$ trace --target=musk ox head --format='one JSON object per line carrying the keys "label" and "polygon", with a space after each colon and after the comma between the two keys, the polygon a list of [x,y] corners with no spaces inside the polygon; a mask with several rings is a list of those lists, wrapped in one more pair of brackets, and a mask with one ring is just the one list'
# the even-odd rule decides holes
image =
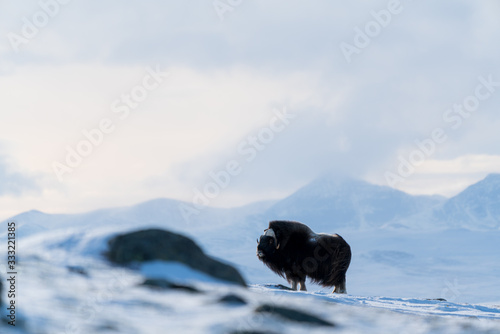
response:
{"label": "musk ox head", "polygon": [[259,237],[261,238],[257,240],[258,245],[257,248],[257,255],[260,260],[264,260],[267,256],[268,257],[272,255],[279,249],[280,245],[277,240],[277,238],[273,229],[267,229],[264,234]]}

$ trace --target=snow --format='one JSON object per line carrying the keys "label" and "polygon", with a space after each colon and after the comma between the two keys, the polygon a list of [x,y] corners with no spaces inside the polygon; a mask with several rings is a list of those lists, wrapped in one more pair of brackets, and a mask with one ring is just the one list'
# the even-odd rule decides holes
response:
{"label": "snow", "polygon": [[[330,290],[307,282],[308,292],[280,290],[269,286],[288,283],[273,273],[256,258],[256,240],[268,226],[267,214],[274,203],[262,203],[234,209],[205,209],[188,223],[177,213],[179,202],[168,200],[156,200],[130,207],[106,209],[75,215],[48,215],[35,210],[13,217],[20,229],[18,236],[18,317],[24,321],[24,328],[0,325],[1,333],[228,333],[245,330],[281,333],[330,333],[333,329],[299,323],[268,314],[254,312],[258,306],[265,304],[291,308],[312,314],[335,324],[335,333],[500,333],[500,245],[500,229],[480,230],[458,228],[420,229],[386,227],[364,228],[343,226],[328,228],[326,224],[307,223],[315,232],[339,233],[351,246],[354,255],[347,276],[347,295],[332,295]],[[108,263],[103,255],[109,239],[118,234],[151,227],[162,228],[181,233],[193,238],[207,254],[236,266],[250,285],[248,289],[226,284],[178,263],[155,261],[124,268]],[[146,278],[159,278],[194,287],[203,292],[195,293],[171,289],[162,290],[141,285]],[[217,300],[228,294],[235,294],[247,301],[245,305],[224,304]],[[5,233],[0,232],[0,243],[5,250]],[[7,272],[1,261],[0,276]]]}
{"label": "snow", "polygon": [[[132,230],[127,227],[103,227],[91,229],[85,228],[62,229],[22,238],[22,259],[19,271],[19,290],[23,293],[18,299],[20,314],[25,320],[27,333],[163,333],[166,327],[171,333],[228,333],[239,329],[294,333],[327,333],[332,329],[291,322],[272,315],[254,313],[256,307],[265,303],[308,312],[334,323],[339,333],[379,333],[396,332],[419,333],[484,333],[500,330],[500,296],[497,284],[499,251],[484,255],[484,251],[496,243],[500,235],[489,233],[491,241],[485,241],[467,252],[458,252],[464,245],[449,241],[468,241],[486,240],[484,232],[450,231],[439,234],[425,233],[415,234],[381,231],[343,233],[355,251],[348,277],[348,295],[332,295],[329,290],[309,284],[310,292],[285,291],[267,287],[264,283],[286,283],[263,266],[256,258],[254,249],[243,252],[234,252],[241,244],[235,238],[225,251],[216,253],[220,258],[238,260],[246,264],[239,268],[251,284],[248,289],[223,284],[203,274],[179,264],[156,261],[144,264],[134,269],[125,269],[109,264],[102,255],[106,248],[107,240],[114,235]],[[200,294],[169,290],[156,290],[140,285],[146,277],[167,279],[192,285],[205,292]],[[447,301],[439,301],[446,286],[442,278],[458,276],[458,295],[446,292]],[[228,293],[236,294],[247,301],[247,305],[239,306],[222,304],[216,301]],[[451,246],[448,253],[442,251],[448,247],[435,243],[446,236]],[[430,258],[431,254],[440,250],[438,258]],[[208,242],[204,247],[213,254]],[[12,329],[6,328],[4,333],[13,333]]]}

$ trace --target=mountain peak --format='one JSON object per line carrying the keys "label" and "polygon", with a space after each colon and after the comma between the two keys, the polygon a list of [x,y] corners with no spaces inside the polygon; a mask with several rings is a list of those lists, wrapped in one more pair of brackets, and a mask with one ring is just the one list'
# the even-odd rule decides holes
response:
{"label": "mountain peak", "polygon": [[396,222],[406,216],[420,212],[425,208],[434,206],[438,201],[429,197],[413,196],[387,186],[375,185],[362,180],[344,176],[328,175],[323,175],[300,189],[290,196],[271,207],[266,215],[273,219],[286,219],[303,221],[330,231],[339,227],[379,227],[388,223]]}
{"label": "mountain peak", "polygon": [[491,173],[493,174],[488,174],[485,178],[476,183],[471,185],[455,197],[467,197],[474,196],[479,193],[483,194],[481,195],[496,193],[500,193],[500,174],[496,173]]}
{"label": "mountain peak", "polygon": [[484,181],[492,182],[496,182],[500,183],[500,173],[490,173],[492,174],[488,174],[485,179],[481,180]]}
{"label": "mountain peak", "polygon": [[312,181],[311,183],[320,182],[336,183],[338,184],[347,183],[351,183],[366,182],[362,180],[351,176],[346,174],[344,174],[326,173],[321,175]]}
{"label": "mountain peak", "polygon": [[449,226],[473,228],[495,228],[500,226],[500,174],[494,173],[487,176],[482,180],[468,187],[463,191],[450,199],[444,204],[442,208],[435,213],[435,217],[439,220],[446,222]]}

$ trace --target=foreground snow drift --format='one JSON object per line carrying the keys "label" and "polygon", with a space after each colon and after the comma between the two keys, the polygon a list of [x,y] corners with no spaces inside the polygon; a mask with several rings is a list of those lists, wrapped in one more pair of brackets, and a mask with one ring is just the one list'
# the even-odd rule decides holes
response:
{"label": "foreground snow drift", "polygon": [[[340,333],[383,333],[394,332],[417,333],[488,333],[500,331],[500,306],[472,305],[435,300],[334,295],[320,292],[297,292],[274,289],[261,284],[254,284],[248,289],[205,281],[202,275],[193,274],[178,266],[152,264],[155,268],[144,268],[140,271],[122,268],[109,264],[102,255],[109,238],[124,231],[110,229],[105,230],[62,232],[36,236],[23,240],[21,264],[19,270],[19,316],[24,322],[24,329],[2,326],[2,333],[178,333],[238,333],[254,331],[277,333],[330,333],[334,330]],[[170,272],[165,277],[179,277],[178,285],[146,284],[146,275],[153,271],[156,278],[163,278],[156,271],[162,269]]]}

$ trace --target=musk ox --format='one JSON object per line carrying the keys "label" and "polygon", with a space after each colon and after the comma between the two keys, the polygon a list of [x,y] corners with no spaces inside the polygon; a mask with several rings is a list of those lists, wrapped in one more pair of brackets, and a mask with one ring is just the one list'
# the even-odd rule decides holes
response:
{"label": "musk ox", "polygon": [[260,260],[273,271],[280,276],[287,279],[293,290],[297,290],[297,285],[300,284],[300,290],[306,291],[305,281],[308,276],[312,281],[326,287],[334,287],[333,293],[346,293],[346,272],[351,262],[351,252],[350,247],[344,239],[338,234],[316,234],[307,226],[299,222],[287,221],[271,221],[268,228],[258,240],[257,255]]}

